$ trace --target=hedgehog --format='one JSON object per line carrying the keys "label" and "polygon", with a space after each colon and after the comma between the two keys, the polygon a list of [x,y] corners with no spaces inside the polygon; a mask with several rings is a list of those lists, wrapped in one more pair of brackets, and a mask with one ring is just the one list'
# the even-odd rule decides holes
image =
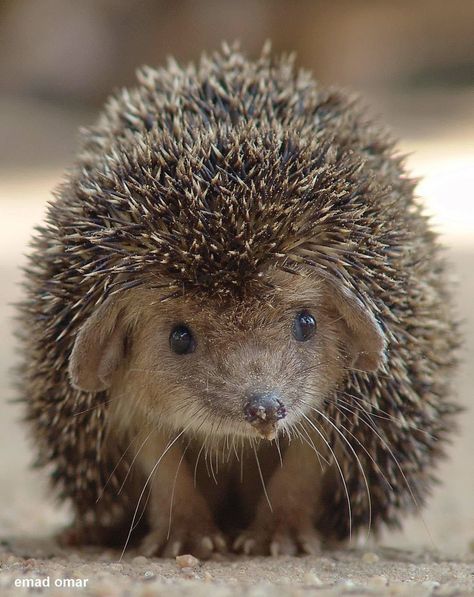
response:
{"label": "hedgehog", "polygon": [[267,46],[257,59],[250,59],[236,46],[227,46],[183,68],[171,59],[164,68],[141,68],[135,88],[121,90],[110,98],[95,125],[83,131],[77,158],[48,208],[45,225],[37,228],[25,272],[25,297],[20,307],[21,395],[37,455],[36,465],[48,468],[57,496],[71,505],[75,519],[61,537],[66,542],[136,546],[144,555],[170,557],[189,552],[203,558],[228,550],[252,554],[316,553],[322,547],[398,525],[406,512],[420,511],[436,479],[435,469],[453,429],[458,408],[451,389],[459,338],[444,255],[390,133],[374,122],[359,99],[344,90],[320,85],[309,72],[296,68],[292,56],[275,56]]}

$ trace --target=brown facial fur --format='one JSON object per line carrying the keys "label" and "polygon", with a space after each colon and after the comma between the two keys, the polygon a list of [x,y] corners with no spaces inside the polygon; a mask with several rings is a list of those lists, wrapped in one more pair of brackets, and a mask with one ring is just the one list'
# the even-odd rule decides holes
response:
{"label": "brown facial fur", "polygon": [[[103,380],[108,377],[112,395],[121,394],[120,408],[138,409],[151,424],[168,424],[171,429],[185,428],[212,441],[226,435],[256,438],[256,433],[243,417],[245,403],[250,393],[272,391],[279,395],[288,415],[281,421],[281,427],[287,429],[298,420],[300,409],[306,412],[305,401],[317,408],[343,379],[347,368],[359,355],[359,350],[369,353],[372,347],[369,340],[361,346],[371,322],[362,321],[362,329],[351,329],[348,324],[357,316],[349,305],[341,313],[340,303],[324,282],[302,271],[293,274],[275,270],[266,275],[267,291],[256,297],[223,300],[196,295],[178,297],[162,302],[156,291],[132,290],[99,309],[96,322],[88,322],[80,333],[71,361],[72,378],[78,386],[88,390],[94,385],[88,378],[95,362],[99,379],[96,390],[107,386]],[[169,336],[173,326],[180,323],[188,325],[197,340],[196,350],[192,354],[176,355],[169,347]],[[307,342],[297,342],[291,334],[294,317],[305,308],[317,318],[316,335]],[[373,359],[380,360],[382,355],[376,349]],[[84,380],[76,372],[81,368],[84,372]],[[123,413],[117,420],[129,420]]]}

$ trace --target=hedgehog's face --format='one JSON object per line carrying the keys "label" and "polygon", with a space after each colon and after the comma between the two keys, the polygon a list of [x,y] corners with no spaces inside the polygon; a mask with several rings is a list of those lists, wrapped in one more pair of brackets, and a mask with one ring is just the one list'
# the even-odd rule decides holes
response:
{"label": "hedgehog's face", "polygon": [[71,359],[71,376],[74,384],[83,389],[96,391],[109,388],[113,395],[122,396],[121,403],[140,410],[153,424],[163,421],[176,428],[184,428],[207,435],[233,435],[272,438],[282,429],[296,426],[314,413],[323,409],[325,398],[331,397],[351,366],[367,370],[375,369],[383,356],[384,342],[376,322],[350,294],[338,292],[313,276],[273,271],[267,274],[267,290],[244,299],[220,300],[208,296],[188,295],[161,302],[154,291],[132,291],[118,299],[105,303],[80,331]]}

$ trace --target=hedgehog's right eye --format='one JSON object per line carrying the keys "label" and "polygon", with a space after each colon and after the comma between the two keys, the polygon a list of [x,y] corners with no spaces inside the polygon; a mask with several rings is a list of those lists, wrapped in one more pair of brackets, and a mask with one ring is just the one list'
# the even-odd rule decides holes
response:
{"label": "hedgehog's right eye", "polygon": [[180,355],[192,353],[196,347],[196,342],[190,329],[185,324],[179,324],[172,329],[169,338],[170,347],[175,353]]}
{"label": "hedgehog's right eye", "polygon": [[314,334],[316,330],[316,320],[312,314],[308,310],[304,310],[297,314],[294,320],[292,329],[294,338],[300,342],[304,342],[310,339]]}

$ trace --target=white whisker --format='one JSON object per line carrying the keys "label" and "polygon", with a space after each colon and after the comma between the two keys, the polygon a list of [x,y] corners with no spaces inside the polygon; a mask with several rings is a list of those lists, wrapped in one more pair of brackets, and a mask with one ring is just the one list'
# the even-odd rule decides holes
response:
{"label": "white whisker", "polygon": [[349,538],[352,539],[352,510],[351,503],[346,481],[345,480],[344,475],[335,453],[326,438],[325,439],[321,432],[306,414],[302,411],[300,411],[301,416],[305,418],[310,425],[319,435],[328,448],[332,455],[335,463],[340,475],[343,485],[346,496],[348,506],[349,524]]}

